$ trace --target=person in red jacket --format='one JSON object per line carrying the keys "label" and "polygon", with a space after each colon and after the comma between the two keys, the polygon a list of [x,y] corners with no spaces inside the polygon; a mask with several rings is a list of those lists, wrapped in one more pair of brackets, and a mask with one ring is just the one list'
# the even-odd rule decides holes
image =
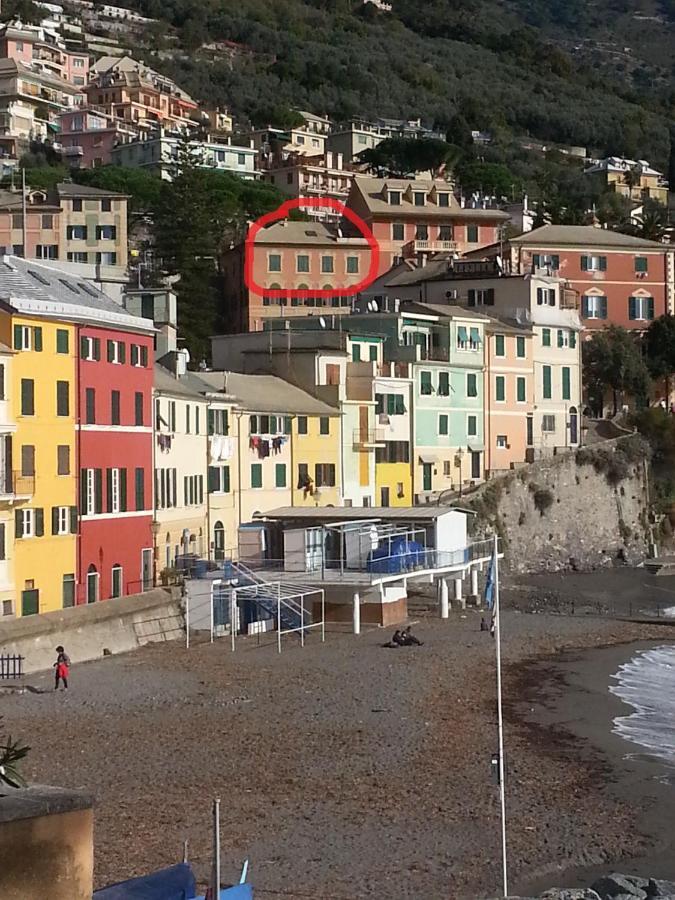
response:
{"label": "person in red jacket", "polygon": [[57,655],[57,660],[54,664],[55,672],[55,690],[58,690],[60,681],[63,680],[64,689],[68,690],[68,681],[70,662],[68,655],[66,654],[63,646],[59,645],[56,649]]}

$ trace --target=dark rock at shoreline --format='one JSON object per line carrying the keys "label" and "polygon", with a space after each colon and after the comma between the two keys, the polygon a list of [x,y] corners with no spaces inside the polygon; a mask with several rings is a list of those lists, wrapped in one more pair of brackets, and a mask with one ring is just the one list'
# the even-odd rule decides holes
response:
{"label": "dark rock at shoreline", "polygon": [[552,888],[539,895],[535,898],[511,897],[507,900],[675,900],[675,882],[661,880],[636,876],[627,876],[617,873],[600,878],[589,888]]}
{"label": "dark rock at shoreline", "polygon": [[617,873],[612,873],[611,875],[603,877],[594,882],[591,887],[598,894],[602,900],[619,900],[619,898],[631,898],[631,900],[647,900],[648,895],[641,885],[647,886],[648,882],[643,879],[639,879],[640,885],[637,879]]}

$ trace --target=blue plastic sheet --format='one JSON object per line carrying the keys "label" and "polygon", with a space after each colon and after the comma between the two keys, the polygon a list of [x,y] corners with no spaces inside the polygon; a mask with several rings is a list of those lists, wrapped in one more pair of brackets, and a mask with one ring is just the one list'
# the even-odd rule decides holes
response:
{"label": "blue plastic sheet", "polygon": [[181,863],[155,873],[112,885],[94,893],[93,900],[191,900],[195,897],[196,889],[195,879],[189,864]]}
{"label": "blue plastic sheet", "polygon": [[[225,889],[221,889],[219,896],[219,900],[253,900],[253,886],[249,884],[243,884]],[[197,897],[193,900],[204,900],[204,897]]]}

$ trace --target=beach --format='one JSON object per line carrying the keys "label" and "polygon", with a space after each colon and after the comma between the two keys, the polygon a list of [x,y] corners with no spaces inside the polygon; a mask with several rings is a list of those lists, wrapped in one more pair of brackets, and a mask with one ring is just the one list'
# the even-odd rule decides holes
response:
{"label": "beach", "polygon": [[[389,634],[375,629],[360,636],[330,632],[324,645],[315,634],[304,648],[287,638],[280,656],[275,641],[241,640],[233,654],[227,639],[186,648],[175,644],[153,645],[131,654],[80,665],[73,659],[70,692],[0,696],[0,713],[13,734],[32,746],[25,772],[32,780],[91,791],[96,796],[96,882],[98,887],[179,861],[187,838],[190,858],[202,882],[208,875],[210,860],[210,807],[215,795],[222,799],[222,877],[234,880],[247,857],[257,896],[264,898],[479,898],[497,895],[500,883],[500,842],[497,789],[489,766],[496,744],[494,641],[479,629],[480,612],[453,610],[449,621],[427,618],[414,627],[423,647],[383,649]],[[614,862],[659,853],[653,837],[657,823],[641,818],[635,807],[654,786],[647,771],[633,776],[623,765],[624,743],[611,735],[612,703],[607,694],[608,677],[638,642],[667,643],[675,634],[668,625],[633,624],[594,616],[564,616],[505,609],[503,616],[510,871],[513,887],[562,883],[562,875]],[[51,673],[30,680],[37,686],[50,687]],[[632,776],[635,794],[622,787]],[[576,683],[570,665],[580,668]]]}

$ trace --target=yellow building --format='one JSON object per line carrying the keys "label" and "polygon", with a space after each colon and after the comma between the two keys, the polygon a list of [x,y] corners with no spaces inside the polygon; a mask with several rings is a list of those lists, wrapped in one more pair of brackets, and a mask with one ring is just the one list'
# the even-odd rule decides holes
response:
{"label": "yellow building", "polygon": [[14,508],[13,574],[16,616],[42,613],[73,605],[75,596],[77,515],[75,466],[76,408],[76,332],[72,325],[37,317],[5,311],[0,316],[0,340],[14,349],[8,393],[11,417],[16,427],[11,440],[10,459],[5,458],[6,474],[11,473]]}
{"label": "yellow building", "polygon": [[392,372],[375,378],[374,383],[376,406],[375,410],[376,432],[375,469],[376,505],[386,507],[413,506],[412,429],[412,383],[410,379],[392,376]]}
{"label": "yellow building", "polygon": [[341,505],[340,472],[340,418],[337,410],[327,408],[327,415],[295,415],[291,423],[291,451],[293,476],[291,506],[314,506]]}
{"label": "yellow building", "polygon": [[652,199],[664,205],[668,204],[669,185],[663,174],[651,166],[644,160],[633,160],[616,157],[611,157],[598,161],[583,173],[603,191],[612,191],[636,202]]}

